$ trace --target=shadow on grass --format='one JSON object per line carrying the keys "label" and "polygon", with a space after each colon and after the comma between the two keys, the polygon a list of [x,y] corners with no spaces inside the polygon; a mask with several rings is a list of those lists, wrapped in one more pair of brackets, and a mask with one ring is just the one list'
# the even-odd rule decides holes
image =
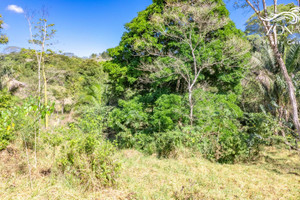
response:
{"label": "shadow on grass", "polygon": [[289,174],[293,175],[300,176],[300,152],[291,151],[285,150],[275,150],[277,151],[272,150],[274,151],[268,151],[267,150],[266,155],[262,156],[261,160],[262,161],[257,164],[268,170],[274,172],[278,174]]}

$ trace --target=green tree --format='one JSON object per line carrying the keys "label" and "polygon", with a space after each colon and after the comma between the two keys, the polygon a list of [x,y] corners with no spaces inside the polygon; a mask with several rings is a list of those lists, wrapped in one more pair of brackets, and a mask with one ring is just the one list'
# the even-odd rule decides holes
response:
{"label": "green tree", "polygon": [[[254,39],[251,35],[251,40],[256,40],[253,42],[253,49],[255,49],[252,59],[250,73],[245,83],[245,87],[243,101],[246,105],[246,110],[249,112],[257,112],[261,111],[260,105],[263,105],[264,109],[269,112],[279,120],[281,127],[283,123],[288,124],[292,115],[292,110],[286,83],[278,68],[272,49],[261,37],[257,36],[253,37],[257,39]],[[294,44],[290,45],[284,44],[280,44],[280,50],[283,55],[285,64],[295,86],[295,93],[299,101],[299,72],[300,44]],[[253,90],[253,94],[249,92]]]}
{"label": "green tree", "polygon": [[[234,91],[242,76],[242,71],[245,66],[250,46],[241,33],[236,30],[233,24],[228,17],[228,12],[222,3],[210,2],[199,0],[191,2],[170,2],[164,9],[162,14],[154,14],[150,21],[156,33],[155,39],[144,37],[140,40],[136,40],[134,47],[141,57],[146,54],[158,57],[154,62],[150,61],[150,64],[145,64],[142,69],[150,71],[162,79],[162,77],[168,77],[176,75],[184,82],[183,84],[189,94],[190,120],[191,125],[193,125],[193,110],[195,102],[193,100],[193,90],[197,88],[197,84],[207,82],[211,85],[217,85],[222,92],[230,90]],[[158,42],[163,40],[168,41],[167,45]],[[234,69],[230,66],[236,66]],[[217,84],[212,83],[213,80]]]}
{"label": "green tree", "polygon": [[[276,27],[272,25],[270,21],[263,20],[269,17],[275,16],[278,12],[278,7],[277,0],[273,1],[272,9],[272,13],[268,12],[267,1],[265,0],[241,0],[235,2],[240,4],[242,6],[250,6],[255,13],[260,23],[263,28],[264,33],[272,50],[276,60],[276,62],[281,71],[283,77],[287,86],[292,112],[293,123],[295,128],[296,129],[300,140],[300,127],[298,109],[298,104],[296,98],[295,90],[295,86],[287,69],[286,63],[284,62],[284,58],[282,53],[279,48],[278,43],[279,39]],[[294,12],[298,15],[297,11]]]}
{"label": "green tree", "polygon": [[86,94],[82,95],[79,101],[80,103],[84,104],[88,104],[95,107],[100,108],[102,104],[102,98],[103,90],[101,85],[99,84],[95,84],[91,86],[88,89]]}
{"label": "green tree", "polygon": [[[37,21],[34,21],[34,13],[26,13],[25,16],[29,26],[30,38],[29,43],[34,44],[36,48],[35,50],[36,58],[38,65],[38,91],[39,97],[41,94],[41,71],[42,73],[44,85],[44,103],[47,108],[48,104],[47,79],[46,75],[45,62],[46,48],[53,44],[49,41],[55,36],[53,35],[57,32],[53,28],[54,24],[49,24],[47,19],[48,15],[46,8],[42,8],[40,12],[41,16]],[[45,125],[47,129],[48,127],[49,120],[48,118],[48,114],[46,114],[45,121]]]}
{"label": "green tree", "polygon": [[138,13],[138,17],[134,18],[131,22],[125,25],[126,31],[123,35],[120,44],[116,48],[108,49],[108,54],[113,59],[105,63],[104,68],[106,72],[108,72],[113,91],[116,96],[124,96],[126,90],[130,88],[149,89],[149,84],[139,83],[139,77],[142,72],[138,67],[144,58],[137,56],[137,52],[133,49],[134,42],[142,37],[155,38],[154,28],[151,24],[149,18],[155,13],[161,13],[162,11],[163,5],[162,1],[154,1],[147,9]]}

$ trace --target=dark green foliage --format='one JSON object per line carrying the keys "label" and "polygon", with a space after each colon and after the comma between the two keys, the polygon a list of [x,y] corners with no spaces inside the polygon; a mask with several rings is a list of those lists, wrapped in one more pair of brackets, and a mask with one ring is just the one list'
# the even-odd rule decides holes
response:
{"label": "dark green foliage", "polygon": [[172,153],[178,149],[176,148],[185,147],[188,143],[187,138],[189,133],[187,133],[179,131],[169,131],[171,132],[167,132],[159,133],[155,134],[155,140],[156,150],[158,157],[168,158]]}
{"label": "dark green foliage", "polygon": [[258,113],[248,113],[245,118],[245,121],[247,125],[249,134],[250,133],[254,133],[252,135],[254,141],[255,139],[257,144],[270,145],[276,145],[281,144],[285,142],[290,142],[291,144],[295,144],[296,142],[295,137],[296,139],[296,134],[291,127],[293,123],[288,123],[284,121],[282,121],[276,117],[275,117],[269,113],[267,113],[263,110],[262,112]]}
{"label": "dark green foliage", "polygon": [[13,120],[14,116],[14,114],[11,108],[12,107],[14,103],[14,99],[12,95],[11,95],[5,90],[1,91],[0,92],[0,151],[6,148],[9,144],[15,137],[15,125]]}
{"label": "dark green foliage", "polygon": [[[108,50],[112,60],[104,64],[104,69],[108,72],[114,94],[118,96],[123,96],[129,88],[135,89],[143,95],[148,92],[150,88],[154,90],[167,87],[175,92],[178,81],[181,81],[178,89],[182,92],[186,92],[186,87],[183,79],[176,75],[172,74],[172,69],[169,69],[169,74],[163,78],[152,80],[153,76],[149,69],[142,69],[143,64],[147,63],[151,64],[160,57],[148,53],[150,47],[156,49],[164,54],[175,51],[185,59],[187,67],[193,64],[188,44],[182,44],[181,41],[177,41],[173,38],[163,34],[158,29],[151,19],[155,16],[160,16],[170,10],[176,10],[176,7],[172,7],[171,1],[156,1],[146,9],[138,14],[138,16],[125,26],[127,30],[124,34],[118,47]],[[213,69],[205,69],[199,78],[199,82],[208,82],[212,85],[215,85],[222,92],[229,90],[233,90],[240,91],[239,82],[243,76],[244,66],[249,58],[249,54],[244,54],[239,56],[233,55],[237,44],[229,44],[232,37],[236,41],[240,40],[246,44],[243,47],[247,46],[242,32],[236,28],[233,22],[229,21],[218,30],[214,30],[207,34],[206,39],[202,40],[195,52],[200,64],[207,60],[217,63],[221,60],[227,60],[211,66]],[[218,3],[210,12],[210,16],[224,18],[228,19],[229,13],[222,1],[210,1]],[[202,31],[195,28],[192,32],[192,36],[196,42],[197,34]],[[166,25],[165,30],[171,30],[172,23],[162,25]],[[224,59],[226,50],[228,50],[228,58]],[[191,2],[181,1],[181,4],[189,4]],[[201,1],[193,2],[196,6],[200,2],[206,4]],[[238,49],[239,54],[244,50]],[[177,13],[176,15],[185,14],[187,13]],[[175,32],[180,36],[179,31]],[[206,5],[211,5],[208,1]],[[176,33],[170,31],[170,34]],[[190,31],[187,26],[187,31]]]}
{"label": "dark green foliage", "polygon": [[153,111],[152,121],[153,129],[157,132],[174,130],[176,127],[186,125],[188,122],[186,104],[184,101],[183,97],[179,95],[172,94],[170,95],[162,95],[155,103],[155,107]]}
{"label": "dark green foliage", "polygon": [[[201,1],[154,0],[156,1],[125,26],[126,30],[119,45],[101,54],[99,59],[95,53],[90,60],[56,54],[49,49],[45,54],[45,62],[50,99],[56,102],[55,112],[59,116],[72,118],[65,126],[50,131],[45,130],[38,136],[38,121],[54,111],[54,105],[38,109],[38,102],[44,99],[27,98],[16,104],[8,92],[0,92],[0,150],[4,149],[16,137],[21,136],[24,146],[34,150],[36,136],[41,137],[44,143],[52,147],[57,169],[71,179],[78,180],[89,188],[114,185],[121,166],[115,159],[116,148],[110,141],[116,142],[119,148],[135,148],[149,155],[154,154],[163,159],[174,156],[179,148],[188,148],[193,151],[199,152],[207,159],[222,163],[232,163],[254,159],[259,153],[260,145],[272,145],[283,141],[281,136],[285,137],[288,142],[292,143],[293,129],[289,121],[274,117],[283,108],[288,109],[286,86],[274,70],[276,65],[268,50],[253,36],[249,43],[245,36],[229,18],[229,13],[222,0]],[[28,84],[26,95],[36,95],[37,69],[34,51],[23,49],[19,52],[0,56],[0,80],[15,78]],[[300,80],[299,65],[299,46],[294,45],[288,48],[282,47],[281,51],[286,53],[285,60],[296,86]],[[254,51],[260,50],[260,56],[265,58],[264,66],[248,69],[250,42]],[[245,77],[250,71],[261,72],[270,79],[269,85],[252,75]],[[264,86],[264,92],[258,92]],[[97,62],[100,58],[104,62]],[[296,92],[300,94],[297,87]]]}
{"label": "dark green foliage", "polygon": [[201,152],[206,158],[223,163],[229,163],[247,160],[258,154],[259,147],[261,140],[253,130],[248,129],[241,124],[243,120],[243,112],[237,105],[237,99],[235,94],[222,95],[206,92],[202,90],[197,90],[193,97],[199,99],[195,105],[195,126],[189,127],[188,110],[185,106],[187,101],[185,97],[173,94],[169,95],[163,95],[156,101],[154,110],[147,109],[139,102],[139,98],[126,102],[122,101],[122,107],[114,110],[111,115],[113,123],[116,127],[111,126],[116,132],[120,132],[117,136],[117,141],[120,148],[135,148],[149,154],[156,153],[160,157],[166,157],[180,147],[187,147]]}
{"label": "dark green foliage", "polygon": [[[235,28],[234,23],[229,20],[223,23],[217,23],[216,30],[210,27],[202,26],[200,19],[195,15],[193,20],[189,20],[194,13],[193,6],[206,6],[212,9],[199,14],[208,21],[228,19],[229,13],[222,1],[211,1],[216,3],[197,1],[192,3],[185,1],[176,2],[170,1],[156,1],[144,11],[140,12],[138,16],[126,25],[127,32],[125,32],[119,46],[109,50],[112,60],[106,63],[104,68],[108,73],[115,96],[123,97],[119,102],[119,107],[114,109],[110,117],[110,127],[117,135],[118,144],[122,147],[133,147],[148,152],[156,152],[161,156],[167,156],[179,146],[199,146],[203,153],[211,159],[221,162],[233,162],[251,148],[246,142],[248,136],[240,122],[243,113],[237,104],[236,97],[232,92],[239,94],[241,90],[240,81],[243,77],[250,53],[243,53],[248,45],[242,32]],[[193,85],[192,102],[189,102],[186,93],[195,74],[194,67],[195,61],[201,73]],[[190,104],[194,104],[194,127],[190,127],[191,132],[183,132],[190,124],[189,114]],[[203,90],[193,91],[202,84],[208,84],[208,87],[218,93],[203,92]],[[197,138],[203,137],[192,145],[188,145],[192,139],[187,136],[193,134]],[[130,90],[134,90],[135,94],[128,100],[125,93]],[[184,34],[190,35],[191,41],[185,38]],[[158,93],[163,88],[169,88],[162,93]],[[179,63],[180,67],[176,68],[171,67]],[[193,51],[190,47],[191,45],[197,47]],[[212,149],[207,151],[206,145]],[[179,4],[187,9],[182,9]]]}
{"label": "dark green foliage", "polygon": [[145,108],[142,102],[140,102],[140,97],[135,97],[135,98],[129,101],[119,100],[119,108],[114,109],[110,115],[109,126],[118,132],[119,131],[123,131],[130,130],[134,132],[138,132],[139,130],[143,130],[148,124],[148,116],[146,112],[145,113]]}

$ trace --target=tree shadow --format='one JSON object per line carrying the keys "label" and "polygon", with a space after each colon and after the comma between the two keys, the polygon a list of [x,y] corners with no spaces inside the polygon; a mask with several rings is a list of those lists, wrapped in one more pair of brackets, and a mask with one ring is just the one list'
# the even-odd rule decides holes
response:
{"label": "tree shadow", "polygon": [[262,162],[260,162],[260,166],[261,165],[266,169],[270,171],[274,172],[278,174],[289,174],[293,175],[300,176],[300,153],[298,152],[291,152],[286,155],[281,155],[276,152],[268,152],[267,155],[262,156]]}

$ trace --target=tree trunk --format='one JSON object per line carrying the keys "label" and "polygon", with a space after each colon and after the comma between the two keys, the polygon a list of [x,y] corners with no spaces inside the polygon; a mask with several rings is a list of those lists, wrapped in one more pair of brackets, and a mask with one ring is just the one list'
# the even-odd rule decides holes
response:
{"label": "tree trunk", "polygon": [[178,78],[176,86],[176,92],[178,93],[179,92],[180,84],[180,78]]}
{"label": "tree trunk", "polygon": [[[45,106],[47,109],[48,103],[47,88],[47,82],[45,70],[45,66],[43,66],[42,73],[43,71],[44,86],[44,100]],[[48,115],[46,112],[45,119],[45,127],[47,130],[49,122],[48,123],[49,119],[48,121]]]}
{"label": "tree trunk", "polygon": [[292,80],[288,73],[286,66],[284,62],[281,54],[278,49],[277,44],[273,43],[273,41],[269,37],[271,44],[273,50],[277,61],[280,67],[285,80],[288,86],[288,88],[289,96],[292,108],[292,114],[293,122],[299,136],[299,140],[300,138],[300,127],[298,113],[298,107],[296,98],[294,84],[293,86]]}
{"label": "tree trunk", "polygon": [[190,125],[193,126],[193,106],[194,108],[192,97],[192,88],[189,87],[189,99],[190,113],[190,117],[189,115],[190,121]]}

